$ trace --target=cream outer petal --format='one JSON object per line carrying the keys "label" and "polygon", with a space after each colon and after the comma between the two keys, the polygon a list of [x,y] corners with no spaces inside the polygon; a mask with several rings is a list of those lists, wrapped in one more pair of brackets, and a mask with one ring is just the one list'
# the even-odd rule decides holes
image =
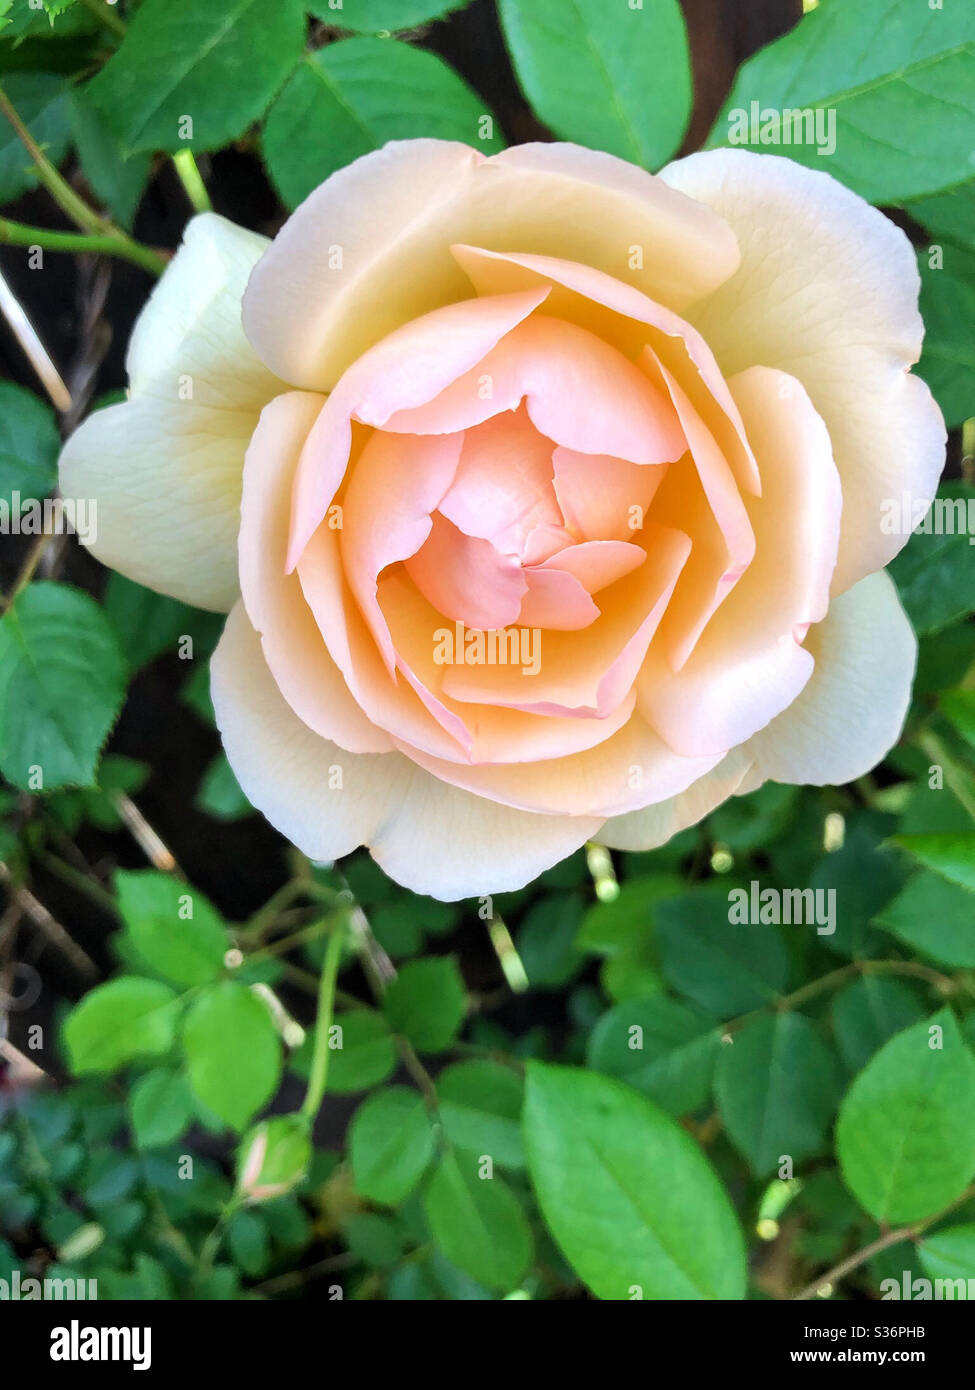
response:
{"label": "cream outer petal", "polygon": [[814,674],[795,702],[744,746],[762,777],[785,783],[824,785],[844,784],[868,772],[887,754],[899,738],[909,705],[917,651],[916,639],[890,578],[884,571],[865,578],[833,602],[824,621],[810,628],[805,644],[815,660]]}
{"label": "cream outer petal", "polygon": [[131,398],[92,414],[68,440],[61,457],[61,488],[65,496],[91,498],[97,503],[97,536],[90,548],[103,563],[155,590],[203,608],[227,611],[237,597],[237,536],[244,455],[263,406],[285,387],[259,360],[245,337],[240,320],[241,297],[249,274],[268,242],[212,213],[191,220],[179,251],[151,295],[135,326],[127,358]]}
{"label": "cream outer petal", "polygon": [[[226,753],[247,797],[281,833],[312,859],[332,861],[365,843],[386,874],[411,890],[446,900],[518,889],[591,838],[603,822],[600,818],[537,815],[512,809],[445,784],[399,754],[350,754],[312,732],[287,705],[265,663],[259,640],[240,603],[232,610],[212,661],[212,697]],[[341,768],[342,787],[335,787],[335,770]]]}
{"label": "cream outer petal", "polygon": [[919,356],[924,329],[918,309],[919,277],[914,253],[906,235],[882,214],[826,173],[810,170],[788,159],[738,150],[701,151],[664,168],[661,179],[714,209],[734,229],[742,254],[741,268],[688,314],[729,376],[755,364],[780,368],[799,378],[828,428],[844,492],[843,527],[832,593],[840,593],[890,561],[909,536],[885,535],[881,528],[882,502],[908,491],[919,500],[933,497],[946,455],[943,418],[926,385],[908,371]]}
{"label": "cream outer petal", "polygon": [[[334,174],[296,209],[253,274],[244,302],[244,322],[250,339],[269,366],[293,385],[315,390],[331,390],[345,369],[368,348],[401,324],[468,294],[467,280],[448,249],[453,242],[470,242],[490,250],[548,254],[588,264],[624,280],[676,310],[703,296],[734,271],[739,259],[733,233],[709,208],[677,193],[655,177],[611,155],[561,143],[519,145],[489,158],[461,143],[422,139],[389,143]],[[640,247],[643,268],[633,269],[634,247]]]}
{"label": "cream outer petal", "polygon": [[678,795],[640,810],[635,810],[609,819],[595,838],[609,848],[628,851],[645,851],[664,844],[675,835],[698,822],[744,786],[752,767],[746,750],[737,749],[730,752],[711,770]]}

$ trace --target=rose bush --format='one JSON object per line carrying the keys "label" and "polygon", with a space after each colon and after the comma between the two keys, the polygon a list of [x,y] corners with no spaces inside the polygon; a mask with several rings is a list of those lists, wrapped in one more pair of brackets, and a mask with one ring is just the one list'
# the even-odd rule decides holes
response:
{"label": "rose bush", "polygon": [[922,342],[915,260],[906,236],[831,177],[778,158],[728,150],[696,154],[652,176],[611,156],[564,144],[524,145],[487,158],[460,144],[420,139],[390,145],[338,172],[307,199],[270,243],[211,214],[197,218],[137,324],[129,350],[130,399],[94,414],[67,443],[60,466],[64,494],[98,499],[97,556],[161,593],[231,614],[213,661],[213,701],[228,757],[249,800],[310,857],[331,860],[365,843],[387,874],[417,891],[448,898],[518,887],[593,837],[612,847],[647,849],[763,780],[838,784],[864,774],[895,742],[907,710],[916,642],[883,567],[908,538],[881,529],[884,498],[931,499],[944,461],[944,424],[926,386],[910,373]]}

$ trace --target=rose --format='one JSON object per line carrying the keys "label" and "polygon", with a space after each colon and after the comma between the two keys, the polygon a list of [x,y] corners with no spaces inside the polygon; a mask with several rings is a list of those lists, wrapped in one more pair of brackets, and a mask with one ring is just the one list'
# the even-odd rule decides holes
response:
{"label": "rose", "polygon": [[916,644],[883,566],[905,541],[879,524],[885,497],[931,498],[944,458],[944,425],[926,387],[907,370],[919,355],[918,277],[908,240],[887,219],[829,177],[779,158],[727,151],[694,154],[653,177],[612,157],[564,144],[520,146],[488,159],[458,144],[424,140],[392,144],[335,174],[296,211],[271,244],[210,214],[196,219],[136,326],[129,352],[130,400],[94,414],[66,445],[61,469],[65,492],[98,497],[100,558],[147,586],[230,615],[213,661],[213,699],[228,758],[251,802],[312,858],[332,860],[364,842],[393,879],[444,899],[517,887],[594,836],[611,847],[649,848],[765,779],[823,784],[847,781],[867,771],[897,739],[907,706]]}

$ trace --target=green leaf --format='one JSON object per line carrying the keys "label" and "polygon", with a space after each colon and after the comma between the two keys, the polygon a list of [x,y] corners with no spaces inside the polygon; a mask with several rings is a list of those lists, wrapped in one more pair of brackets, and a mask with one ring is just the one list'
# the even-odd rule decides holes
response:
{"label": "green leaf", "polygon": [[227,1235],[229,1249],[235,1263],[248,1275],[256,1277],[264,1273],[269,1263],[269,1233],[265,1222],[257,1212],[246,1210],[237,1213],[229,1223]]}
{"label": "green leaf", "polygon": [[975,832],[948,834],[916,834],[895,836],[892,841],[906,850],[924,865],[950,881],[975,891]]}
{"label": "green leaf", "polygon": [[465,987],[456,963],[452,957],[431,957],[406,963],[387,989],[384,1001],[386,1015],[394,1031],[403,1034],[420,1052],[437,1052],[447,1049],[457,1036],[466,1012],[467,1003]]}
{"label": "green leaf", "polygon": [[944,239],[975,250],[975,177],[940,194],[904,205],[910,216],[925,226],[937,242]]}
{"label": "green leaf", "polygon": [[917,1251],[926,1274],[933,1280],[964,1280],[965,1284],[961,1292],[955,1284],[951,1293],[943,1292],[941,1296],[968,1299],[969,1281],[975,1279],[975,1224],[960,1224],[942,1229],[925,1237],[917,1246]]}
{"label": "green leaf", "polygon": [[644,943],[651,937],[654,905],[661,900],[677,896],[683,891],[683,880],[674,874],[654,874],[632,878],[622,884],[618,896],[611,901],[595,903],[586,910],[574,944],[581,950],[610,954]]}
{"label": "green leaf", "polygon": [[72,1010],[65,1021],[64,1038],[71,1070],[75,1076],[114,1071],[136,1057],[160,1055],[168,1051],[174,1041],[178,1008],[177,996],[169,986],[155,980],[124,976],[93,988]]}
{"label": "green leaf", "polygon": [[[0,385],[0,501],[8,506],[12,531],[15,515],[19,516],[25,502],[46,498],[56,485],[60,437],[53,413],[47,405],[31,392],[11,382],[3,381]],[[14,491],[21,495],[15,506]]]}
{"label": "green leaf", "polygon": [[474,1158],[447,1153],[437,1167],[423,1193],[423,1210],[435,1243],[452,1263],[488,1288],[501,1292],[512,1291],[526,1272],[533,1258],[533,1242],[530,1228],[519,1203],[503,1179],[497,1176],[479,1177],[479,1164]]}
{"label": "green leaf", "polygon": [[[341,1047],[331,1052],[326,1092],[346,1094],[365,1090],[386,1080],[395,1069],[397,1060],[396,1050],[388,1023],[382,1015],[371,1009],[358,1009],[341,1014],[335,1022],[341,1029]],[[313,1038],[309,1034],[309,1048]]]}
{"label": "green leaf", "polygon": [[689,1134],[653,1104],[620,1082],[585,1071],[529,1062],[524,1121],[529,1169],[546,1223],[575,1270],[600,1299],[742,1299],[745,1287],[745,1260],[741,1233],[724,1189]]}
{"label": "green leaf", "polygon": [[203,894],[157,870],[139,871],[118,871],[115,879],[120,911],[130,938],[143,962],[172,982],[187,986],[204,984],[218,978],[223,968],[224,956],[231,942],[223,920]]}
{"label": "green leaf", "polygon": [[560,989],[581,969],[584,959],[575,944],[583,911],[582,900],[575,894],[550,894],[534,904],[525,915],[516,935],[516,948],[532,988]]}
{"label": "green leaf", "polygon": [[867,973],[837,993],[834,998],[832,1008],[833,1029],[840,1055],[851,1072],[859,1071],[888,1039],[920,1019],[925,1014],[912,988],[904,981]]}
{"label": "green leaf", "polygon": [[329,25],[359,33],[375,34],[409,29],[434,19],[438,19],[465,6],[470,0],[309,0],[305,7],[314,16]]}
{"label": "green leaf", "polygon": [[269,111],[263,133],[263,152],[271,178],[286,205],[292,209],[332,173],[391,140],[423,137],[462,141],[488,154],[501,148],[489,109],[458,75],[435,54],[390,39],[352,38],[317,49],[294,72]]}
{"label": "green leaf", "polygon": [[24,589],[0,621],[0,770],[9,781],[26,790],[50,790],[67,785],[92,785],[101,748],[118,713],[124,693],[125,669],[113,632],[95,601],[81,590],[49,582],[34,582]]}
{"label": "green leaf", "polygon": [[[833,894],[835,931],[831,934],[816,935],[816,941],[832,952],[850,958],[868,958],[882,952],[887,945],[884,936],[870,924],[899,889],[905,876],[896,856],[881,844],[880,823],[869,816],[848,820],[843,847],[823,856],[810,875],[809,882],[815,894]],[[819,902],[829,907],[829,897],[820,897]]]}
{"label": "green leaf", "polygon": [[398,1206],[414,1190],[434,1154],[433,1129],[422,1098],[417,1092],[401,1086],[392,1086],[369,1097],[357,1110],[350,1129],[349,1153],[357,1193],[366,1199],[388,1206]]}
{"label": "green leaf", "polygon": [[232,1128],[241,1131],[257,1111],[274,1095],[281,1073],[281,1048],[268,1008],[244,985],[234,981],[223,981],[210,987],[192,1004],[184,1023],[183,1042],[190,1084],[197,1098]]}
{"label": "green leaf", "polygon": [[[191,652],[194,658],[209,654],[219,636],[223,622],[222,615],[202,611],[146,588],[117,573],[109,575],[105,596],[105,611],[116,630],[124,652],[132,670],[136,671],[165,651],[178,651],[184,657]],[[190,639],[189,645],[183,642],[184,637]]]}
{"label": "green leaf", "polygon": [[[975,1171],[975,1060],[964,1043],[951,1012],[944,1010],[893,1037],[855,1078],[841,1105],[835,1143],[845,1183],[875,1220],[887,1223],[912,1222],[936,1215],[962,1193]],[[936,1026],[942,1030],[940,1048],[929,1045],[939,1037],[928,1030]]]}
{"label": "green leaf", "polygon": [[[889,203],[934,194],[971,177],[971,126],[975,111],[975,26],[968,6],[933,9],[927,4],[877,4],[875,0],[822,0],[794,29],[743,64],[707,144],[743,143],[766,153],[784,154],[807,166],[829,172],[873,203]],[[786,128],[781,112],[810,108],[835,113],[835,149],[830,150],[828,126],[817,133],[828,138],[819,144],[803,135],[802,143],[785,143]],[[752,133],[731,118],[736,111],[750,115],[752,102],[773,117]]]}
{"label": "green leaf", "polygon": [[137,1144],[142,1150],[164,1146],[178,1139],[188,1128],[193,1117],[193,1098],[185,1077],[162,1067],[148,1072],[133,1086],[128,1098],[131,1121]]}
{"label": "green leaf", "polygon": [[666,161],[681,143],[690,114],[692,92],[687,36],[677,0],[658,0],[637,9],[622,3],[610,5],[604,0],[498,0],[505,38],[520,84],[539,118],[560,137],[654,169]]}
{"label": "green leaf", "polygon": [[372,1268],[387,1269],[399,1263],[403,1255],[405,1242],[403,1229],[395,1219],[387,1214],[366,1212],[352,1215],[344,1221],[342,1232],[351,1255]]}
{"label": "green leaf", "polygon": [[521,1115],[524,1087],[520,1076],[508,1067],[494,1061],[477,1059],[454,1063],[436,1077],[440,1119],[449,1142],[473,1157],[490,1156],[497,1166],[518,1170],[525,1166],[521,1129]]}
{"label": "green leaf", "polygon": [[950,966],[975,967],[975,899],[970,891],[929,871],[922,871],[909,880],[902,891],[884,910],[877,919],[882,926],[926,956]]}
{"label": "green leaf", "polygon": [[948,428],[956,427],[975,413],[975,328],[975,251],[946,244],[941,247],[941,264],[932,267],[930,249],[921,249],[918,257],[922,284],[920,306],[925,326],[923,349],[917,372],[928,383],[944,415]]}
{"label": "green leaf", "polygon": [[588,1043],[587,1062],[590,1067],[629,1084],[674,1116],[684,1115],[703,1106],[709,1099],[715,1063],[721,1048],[721,1032],[714,1018],[662,995],[647,999],[634,999],[618,1004],[603,1015],[593,1030]]}
{"label": "green leaf", "polygon": [[90,101],[84,89],[74,89],[71,100],[72,130],[83,175],[96,196],[107,208],[119,225],[130,228],[148,181],[151,162],[150,154],[143,152],[127,156],[103,116]]}
{"label": "green leaf", "polygon": [[939,704],[943,712],[955,728],[971,746],[975,748],[975,690],[968,689],[946,690],[939,698]]}
{"label": "green leaf", "polygon": [[253,813],[253,809],[241,788],[225,754],[219,752],[211,762],[204,773],[194,802],[195,806],[215,819],[222,821],[233,821]]}
{"label": "green leaf", "polygon": [[757,1019],[733,1035],[732,1043],[722,1047],[715,1073],[715,1095],[720,1116],[730,1139],[747,1160],[757,1176],[765,1176],[778,1168],[783,1157],[790,1156],[795,1164],[824,1150],[828,1128],[840,1097],[840,1071],[837,1059],[808,1018],[792,1012],[779,1012]]}
{"label": "green leaf", "polygon": [[[209,0],[202,7],[197,0],[144,0],[131,21],[120,48],[87,87],[88,95],[128,152],[161,149],[171,153],[181,149],[214,150],[235,140],[260,116],[303,52],[305,25],[302,0],[276,0],[271,20],[264,0]],[[192,120],[192,135],[185,121]]]}
{"label": "green leaf", "polygon": [[[43,72],[26,71],[11,73],[4,77],[4,91],[36,142],[40,145],[50,162],[56,166],[66,157],[70,142],[69,86],[63,77]],[[33,169],[32,160],[11,125],[4,119],[0,125],[0,204],[11,202],[38,184],[37,176]]]}
{"label": "green leaf", "polygon": [[[975,585],[975,546],[970,546],[967,519],[960,530],[953,512],[956,506],[967,514],[975,508],[975,489],[960,483],[951,483],[940,487],[931,511],[893,561],[889,568],[908,616],[920,636],[937,632],[969,614]],[[942,520],[936,521],[939,502],[942,510]]]}
{"label": "green leaf", "polygon": [[784,990],[789,969],[788,953],[782,936],[774,926],[732,924],[729,919],[729,898],[723,887],[689,888],[679,899],[661,902],[657,909],[657,940],[664,976],[672,987],[718,1017],[729,1017],[769,1003]]}

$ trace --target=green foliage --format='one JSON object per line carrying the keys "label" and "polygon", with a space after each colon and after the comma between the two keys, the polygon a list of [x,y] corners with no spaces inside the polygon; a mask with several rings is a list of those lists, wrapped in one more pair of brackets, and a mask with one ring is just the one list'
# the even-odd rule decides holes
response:
{"label": "green foliage", "polygon": [[11,510],[11,520],[15,509],[14,492],[20,492],[20,505],[15,508],[18,513],[27,501],[43,499],[48,496],[56,482],[60,439],[53,413],[36,395],[13,383],[0,381],[0,498]]}
{"label": "green foliage", "polygon": [[491,154],[502,147],[489,111],[464,81],[434,54],[397,41],[356,37],[320,49],[299,65],[271,107],[264,127],[263,148],[269,172],[285,204],[291,209],[336,170],[393,139],[423,137],[459,140]]}
{"label": "green foliage", "polygon": [[767,153],[782,153],[810,167],[824,169],[874,203],[897,203],[943,192],[971,177],[970,131],[975,112],[972,96],[975,73],[975,20],[966,6],[940,8],[902,3],[878,5],[875,0],[822,0],[793,30],[743,64],[709,140],[710,145],[729,142],[729,112],[748,111],[753,100],[772,114],[806,108],[835,112],[835,148],[822,158],[815,142],[785,145],[784,140],[756,142],[752,147]]}
{"label": "green foliage", "polygon": [[115,637],[100,608],[87,594],[65,585],[36,581],[22,592],[0,620],[0,770],[9,781],[23,789],[50,790],[67,785],[92,785],[98,756],[123,700],[125,670]]}
{"label": "green foliage", "polygon": [[501,0],[498,6],[508,46],[521,86],[541,119],[558,136],[654,169],[666,161],[680,143],[691,111],[691,78],[686,32],[677,0],[659,0],[639,8],[612,6],[598,0]]}

